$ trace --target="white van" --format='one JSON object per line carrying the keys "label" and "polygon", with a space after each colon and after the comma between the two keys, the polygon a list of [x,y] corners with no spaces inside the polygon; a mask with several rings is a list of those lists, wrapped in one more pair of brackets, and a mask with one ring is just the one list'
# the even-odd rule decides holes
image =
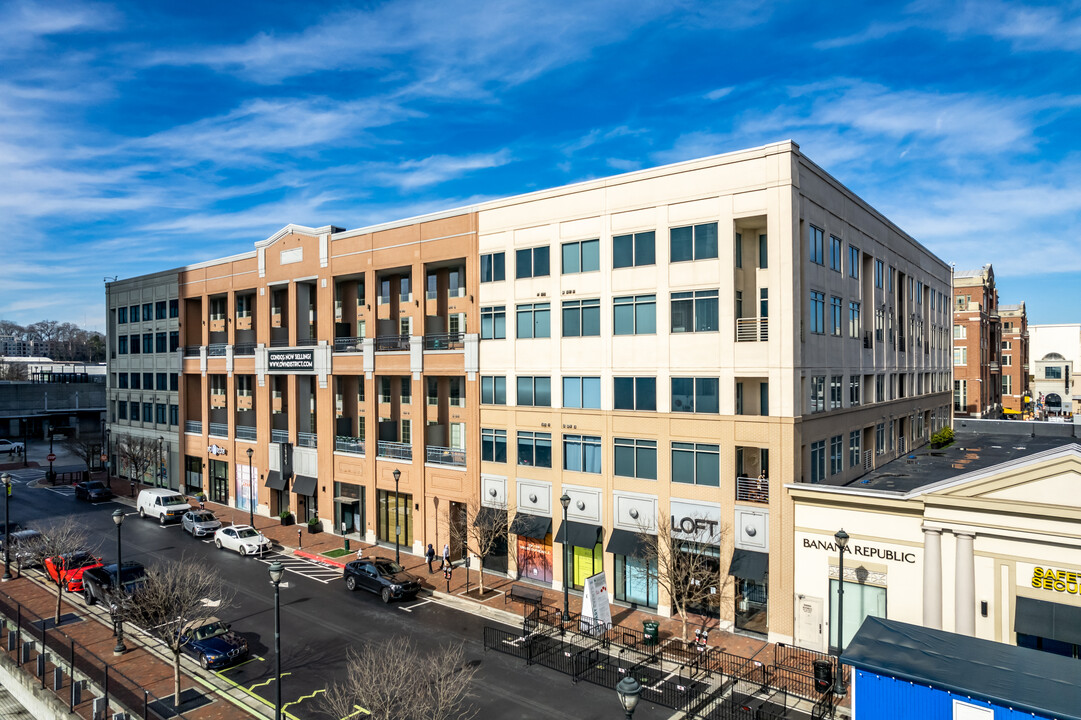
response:
{"label": "white van", "polygon": [[149,488],[141,491],[138,497],[137,506],[139,515],[144,518],[149,516],[158,518],[159,523],[163,525],[171,521],[180,521],[185,513],[189,511],[191,507],[186,499],[176,491],[164,488]]}

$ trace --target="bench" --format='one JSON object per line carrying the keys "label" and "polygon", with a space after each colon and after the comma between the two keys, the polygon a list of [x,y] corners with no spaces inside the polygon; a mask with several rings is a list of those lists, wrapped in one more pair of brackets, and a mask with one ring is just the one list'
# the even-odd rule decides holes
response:
{"label": "bench", "polygon": [[505,597],[505,605],[511,598],[525,604],[530,604],[536,606],[540,606],[543,601],[543,591],[539,589],[516,584],[512,585]]}

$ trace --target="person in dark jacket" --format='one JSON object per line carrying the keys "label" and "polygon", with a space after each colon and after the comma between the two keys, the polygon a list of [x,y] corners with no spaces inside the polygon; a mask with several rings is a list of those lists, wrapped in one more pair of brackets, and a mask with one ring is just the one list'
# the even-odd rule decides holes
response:
{"label": "person in dark jacket", "polygon": [[427,563],[429,575],[433,573],[432,565],[436,556],[436,552],[432,544],[429,543],[427,547],[425,555]]}

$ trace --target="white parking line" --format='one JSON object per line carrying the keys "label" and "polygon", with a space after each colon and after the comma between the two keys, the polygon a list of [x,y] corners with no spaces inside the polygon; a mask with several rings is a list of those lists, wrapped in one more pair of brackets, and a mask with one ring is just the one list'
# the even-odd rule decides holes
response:
{"label": "white parking line", "polygon": [[256,556],[256,559],[268,565],[274,562],[280,562],[286,570],[291,571],[299,575],[327,584],[341,577],[341,569],[330,567],[304,559],[273,552],[260,556]]}
{"label": "white parking line", "polygon": [[435,597],[430,597],[422,601],[414,604],[407,607],[403,605],[397,605],[398,609],[411,613],[414,609],[427,604],[431,603],[436,602]]}

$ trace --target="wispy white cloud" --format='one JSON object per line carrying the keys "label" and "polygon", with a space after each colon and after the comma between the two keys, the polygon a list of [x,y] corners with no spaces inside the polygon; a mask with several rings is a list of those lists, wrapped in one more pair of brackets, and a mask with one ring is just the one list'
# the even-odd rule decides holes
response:
{"label": "wispy white cloud", "polygon": [[121,19],[112,7],[104,4],[83,2],[32,2],[24,0],[17,0],[0,6],[0,56],[10,55],[38,44],[45,39],[57,36],[113,29]]}
{"label": "wispy white cloud", "polygon": [[370,175],[363,173],[377,183],[393,186],[403,190],[411,190],[438,184],[451,179],[457,179],[471,172],[503,166],[511,162],[512,156],[508,149],[504,149],[497,152],[462,156],[436,155],[417,160],[407,160],[392,164],[385,164],[380,168],[369,168]]}

